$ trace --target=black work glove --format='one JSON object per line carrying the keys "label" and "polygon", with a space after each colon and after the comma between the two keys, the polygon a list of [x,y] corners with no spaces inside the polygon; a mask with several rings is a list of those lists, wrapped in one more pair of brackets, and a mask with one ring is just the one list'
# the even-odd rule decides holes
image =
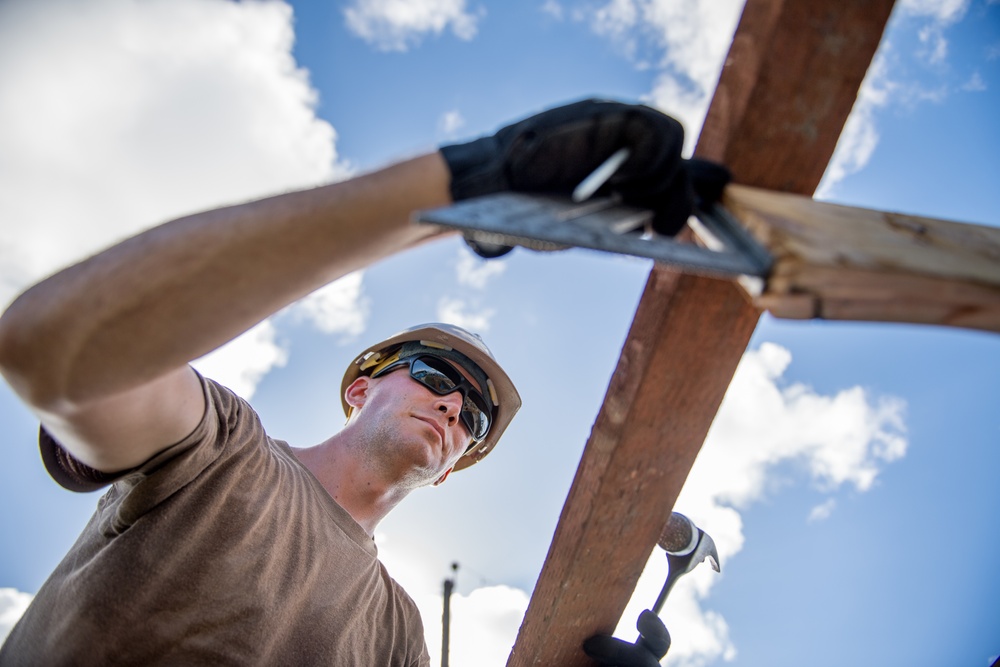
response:
{"label": "black work glove", "polygon": [[693,188],[696,206],[706,209],[721,199],[725,186],[731,181],[731,172],[726,168],[718,164],[698,158],[683,160],[682,166]]}
{"label": "black work glove", "polygon": [[672,235],[681,229],[692,211],[694,191],[681,159],[684,131],[679,122],[647,106],[600,100],[585,100],[543,112],[499,130],[495,135],[480,138],[467,143],[442,147],[441,152],[451,171],[451,193],[454,201],[508,190],[568,195],[588,175],[620,148],[626,147],[631,151],[628,159],[598,191],[598,195],[619,194],[625,204],[654,210],[653,227],[658,233]]}
{"label": "black work glove", "polygon": [[616,667],[659,667],[659,662],[668,651],[671,641],[669,634],[661,619],[653,611],[645,610],[640,614],[636,624],[640,634],[639,639],[633,644],[614,637],[603,635],[596,635],[584,641],[583,649],[587,655],[601,664]]}

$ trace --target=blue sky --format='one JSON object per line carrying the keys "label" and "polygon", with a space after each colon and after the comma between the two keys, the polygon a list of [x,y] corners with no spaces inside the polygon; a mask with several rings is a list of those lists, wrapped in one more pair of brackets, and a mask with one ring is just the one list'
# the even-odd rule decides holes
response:
{"label": "blue sky", "polygon": [[[448,0],[230,3],[221,0],[51,1],[0,4],[0,303],[47,273],[131,233],[185,212],[338,179],[490,130],[544,107],[593,95],[645,101],[679,117],[695,138],[742,4],[735,0],[494,1]],[[701,568],[679,584],[663,614],[675,641],[665,665],[987,665],[1000,651],[1000,484],[1000,339],[994,334],[902,325],[780,321],[765,315],[677,506],[715,537],[724,561],[721,576]],[[423,607],[430,650],[439,651],[440,582],[459,561],[452,665],[504,665],[648,272],[649,262],[586,251],[539,254],[523,250],[487,264],[472,257],[455,238],[396,256],[315,293],[199,365],[250,398],[272,434],[301,446],[317,443],[343,422],[337,397],[342,369],[365,343],[421,321],[449,320],[481,331],[519,386],[525,405],[501,444],[485,462],[411,498],[380,526],[377,538],[385,563]],[[917,0],[899,3],[819,195],[836,202],[992,225],[1000,224],[1000,4],[993,0]],[[34,440],[37,424],[4,384],[0,388],[6,464],[0,471],[0,633],[5,632],[78,534],[98,497],[65,493],[44,475]],[[654,554],[623,621],[621,636],[630,637],[637,612],[653,603],[665,573],[663,554]]]}

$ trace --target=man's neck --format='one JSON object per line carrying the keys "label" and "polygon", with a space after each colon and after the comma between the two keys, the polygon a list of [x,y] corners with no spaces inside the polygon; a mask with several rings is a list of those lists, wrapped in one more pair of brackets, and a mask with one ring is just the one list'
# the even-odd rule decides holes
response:
{"label": "man's neck", "polygon": [[315,446],[301,449],[293,448],[294,455],[317,479],[333,499],[347,511],[369,535],[373,535],[377,525],[410,491],[397,484],[388,483],[374,470],[364,464],[363,458],[355,455],[341,433]]}

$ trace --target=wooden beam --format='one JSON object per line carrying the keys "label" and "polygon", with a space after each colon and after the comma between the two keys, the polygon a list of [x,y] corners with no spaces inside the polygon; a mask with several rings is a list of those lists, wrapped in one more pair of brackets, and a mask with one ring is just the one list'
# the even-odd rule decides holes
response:
{"label": "wooden beam", "polygon": [[778,317],[901,322],[947,325],[1000,332],[1000,228],[989,227],[817,202],[807,197],[735,185],[726,191],[725,204],[772,254],[776,262],[764,289],[754,302]]}
{"label": "wooden beam", "polygon": [[[566,502],[547,557],[508,662],[509,667],[535,665],[569,667],[593,664],[579,649],[585,637],[614,630],[705,437],[760,314],[733,283],[676,273],[654,266]],[[811,195],[829,160],[882,33],[892,5],[891,0],[816,0],[810,1],[748,0],[695,153],[728,165],[739,182]]]}
{"label": "wooden beam", "polygon": [[597,631],[613,631],[704,439],[704,427],[716,410],[758,319],[758,312],[737,295],[729,282],[655,270],[650,275],[642,299],[568,497],[541,577],[537,585],[508,665],[567,665],[590,664],[579,648],[583,639]]}

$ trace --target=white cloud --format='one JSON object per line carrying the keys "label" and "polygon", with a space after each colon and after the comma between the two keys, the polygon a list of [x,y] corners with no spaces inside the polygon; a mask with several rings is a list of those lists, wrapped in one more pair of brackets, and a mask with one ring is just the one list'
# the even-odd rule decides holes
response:
{"label": "white cloud", "polygon": [[[501,585],[477,588],[466,595],[454,594],[450,602],[451,614],[449,664],[459,667],[503,667],[507,661],[529,601],[528,594],[519,589]],[[431,664],[440,664],[441,642],[441,615],[443,596],[426,597],[422,602],[421,614],[425,624],[425,634],[431,658]]]}
{"label": "white cloud", "polygon": [[[824,396],[803,385],[785,386],[781,378],[791,361],[790,352],[767,342],[744,356],[703,448],[677,502],[677,510],[689,516],[715,539],[725,574],[727,562],[742,549],[745,541],[741,512],[796,478],[805,475],[815,487],[830,494],[847,485],[861,492],[870,489],[882,467],[906,454],[902,403],[895,398],[873,398],[858,386]],[[720,576],[704,565],[682,579],[673,590],[662,614],[674,640],[668,656],[670,665],[703,665],[717,659],[733,660],[737,649],[729,636],[725,618],[702,605]],[[618,629],[617,636],[633,638],[635,620],[641,610],[652,605],[667,575],[666,559],[659,549],[652,555]],[[826,518],[836,505],[832,496],[812,511],[811,521]]]}
{"label": "white cloud", "polygon": [[901,0],[898,7],[901,11],[913,16],[926,17],[942,23],[952,23],[958,20],[963,16],[969,5],[969,0]]}
{"label": "white cloud", "polygon": [[687,132],[686,150],[690,152],[698,135],[745,0],[717,0],[710,2],[695,0],[611,0],[592,14],[591,25],[595,32],[607,36],[640,67],[655,67],[658,71],[654,88],[644,101],[681,120]]}
{"label": "white cloud", "polygon": [[[878,144],[877,112],[891,104],[912,105],[927,101],[940,102],[948,95],[948,85],[942,85],[929,89],[915,81],[904,83],[890,79],[889,71],[890,55],[894,46],[884,41],[876,55],[859,92],[858,99],[846,124],[824,177],[816,193],[817,199],[830,198],[839,182],[844,178],[863,169],[868,163]],[[918,55],[930,65],[942,64],[948,53],[948,43],[944,33],[946,28],[963,17],[968,7],[968,0],[905,0],[898,5],[900,17],[930,20],[917,29],[917,38],[923,46]],[[967,85],[976,83],[974,78]]]}
{"label": "white cloud", "polygon": [[656,79],[652,90],[644,101],[651,106],[659,109],[680,121],[685,128],[685,140],[684,147],[685,155],[692,155],[711,100],[711,91],[704,86],[683,82],[673,74],[661,73]]}
{"label": "white cloud", "polygon": [[490,280],[502,274],[506,269],[506,263],[496,259],[487,260],[478,257],[464,247],[459,249],[459,257],[456,266],[456,276],[459,284],[478,289],[484,289]]}
{"label": "white cloud", "polygon": [[[681,120],[686,130],[685,152],[690,155],[699,134],[745,0],[609,0],[590,12],[587,19],[593,31],[606,37],[640,68],[656,68],[653,88],[642,100]],[[915,80],[904,85],[889,78],[887,60],[877,55],[842,135],[817,196],[829,198],[838,181],[865,168],[879,143],[876,112],[892,103],[911,105],[926,101],[939,102],[947,95],[948,86],[926,88]],[[917,33],[922,45],[921,57],[930,65],[938,65],[946,59],[949,47],[944,30],[965,16],[970,0],[903,0],[897,15],[918,20]],[[880,52],[891,48],[885,43]],[[892,91],[894,98],[886,97]]]}
{"label": "white cloud", "polygon": [[940,63],[946,58],[948,51],[948,44],[939,25],[929,25],[921,29],[918,33],[918,39],[925,46],[920,53],[929,63]]}
{"label": "white cloud", "polygon": [[987,90],[987,86],[979,72],[973,72],[969,79],[961,87],[962,90],[969,92],[982,92]]}
{"label": "white cloud", "polygon": [[288,358],[288,350],[276,342],[276,330],[271,320],[266,320],[209,354],[191,363],[202,374],[228,387],[248,401],[252,397],[260,380],[274,367],[284,366]]}
{"label": "white cloud", "polygon": [[[197,210],[336,179],[347,171],[336,159],[334,129],[315,115],[316,94],[293,58],[292,10],[284,2],[227,2],[219,0],[158,0],[80,3],[71,0],[15,1],[0,3],[0,146],[0,182],[5,183],[0,209],[5,231],[0,244],[0,302],[6,303],[18,291],[52,271],[164,220]],[[273,329],[266,324],[214,360],[248,393],[269,365],[285,358],[273,343]]]}
{"label": "white cloud", "polygon": [[348,29],[378,49],[386,51],[405,51],[418,44],[426,34],[440,35],[445,29],[450,28],[453,34],[460,39],[468,41],[476,35],[478,22],[483,14],[482,9],[473,14],[467,10],[465,0],[354,0],[344,12]]}
{"label": "white cloud", "polygon": [[[484,585],[464,594],[463,571],[459,570],[456,590],[451,599],[450,664],[454,667],[501,667],[505,665],[529,602],[529,594],[521,589],[503,585]],[[437,570],[421,547],[402,549],[383,533],[377,533],[375,538],[379,551],[379,557],[393,577],[413,599],[420,611],[432,666],[440,664],[443,598],[442,585],[445,572],[439,579],[431,574]]]}
{"label": "white cloud", "polygon": [[[918,80],[903,81],[891,73],[899,58],[892,43],[883,41],[876,54],[859,91],[857,100],[840,136],[837,146],[815,195],[819,199],[831,199],[837,186],[843,179],[864,169],[874,154],[880,139],[878,127],[879,116],[888,108],[911,108],[924,102],[941,103],[951,91],[951,84],[943,82],[932,88]],[[947,55],[947,44],[942,31],[951,22],[960,19],[968,4],[964,2],[936,1],[903,3],[901,9],[905,15],[921,18],[930,18],[933,22],[920,28],[917,33],[919,41],[926,45],[921,57],[931,64],[943,62]],[[974,92],[982,80],[975,72],[960,89]]]}
{"label": "white cloud", "polygon": [[483,333],[489,330],[491,320],[495,313],[495,309],[487,308],[476,310],[471,305],[460,299],[447,297],[443,297],[438,301],[437,316],[439,321],[453,324],[474,332]]}
{"label": "white cloud", "polygon": [[[278,341],[277,330],[270,318],[227,344],[192,363],[202,374],[224,384],[246,399],[252,398],[258,384],[272,368],[284,366],[288,361],[289,349]],[[319,289],[295,304],[288,311],[293,319],[306,321],[325,334],[339,334],[341,342],[351,341],[363,333],[366,328],[370,311],[370,301],[363,291],[363,271],[356,271]]]}
{"label": "white cloud", "polygon": [[969,0],[903,0],[900,4],[899,9],[901,16],[926,20],[916,34],[922,46],[917,55],[931,65],[943,63],[948,53],[948,42],[945,36],[945,30],[964,16],[969,6]]}
{"label": "white cloud", "polygon": [[355,271],[317,290],[294,306],[293,313],[308,320],[321,331],[328,334],[341,334],[343,342],[354,339],[365,331],[370,311],[370,301],[363,291],[363,271]]}
{"label": "white cloud", "polygon": [[438,130],[440,134],[446,137],[451,138],[455,137],[457,133],[465,124],[465,120],[461,113],[457,110],[449,110],[443,114],[438,123]]}
{"label": "white cloud", "polygon": [[27,608],[33,598],[30,594],[19,591],[13,588],[0,588],[0,646]]}
{"label": "white cloud", "polygon": [[564,10],[562,5],[556,0],[545,0],[541,6],[540,11],[554,19],[561,21],[564,17]]}
{"label": "white cloud", "polygon": [[633,34],[639,18],[639,8],[634,0],[611,0],[595,11],[591,23],[592,27],[596,33],[612,38],[630,57],[634,55],[637,48],[637,37]]}
{"label": "white cloud", "polygon": [[884,44],[876,54],[863,82],[853,109],[846,122],[833,155],[815,194],[818,199],[830,198],[836,185],[846,177],[863,169],[868,163],[878,144],[879,136],[876,120],[877,111],[888,104],[892,93],[899,87],[888,78],[887,54],[888,46]]}
{"label": "white cloud", "polygon": [[836,506],[836,498],[830,498],[822,503],[812,508],[808,516],[807,521],[810,523],[827,519],[833,512]]}

